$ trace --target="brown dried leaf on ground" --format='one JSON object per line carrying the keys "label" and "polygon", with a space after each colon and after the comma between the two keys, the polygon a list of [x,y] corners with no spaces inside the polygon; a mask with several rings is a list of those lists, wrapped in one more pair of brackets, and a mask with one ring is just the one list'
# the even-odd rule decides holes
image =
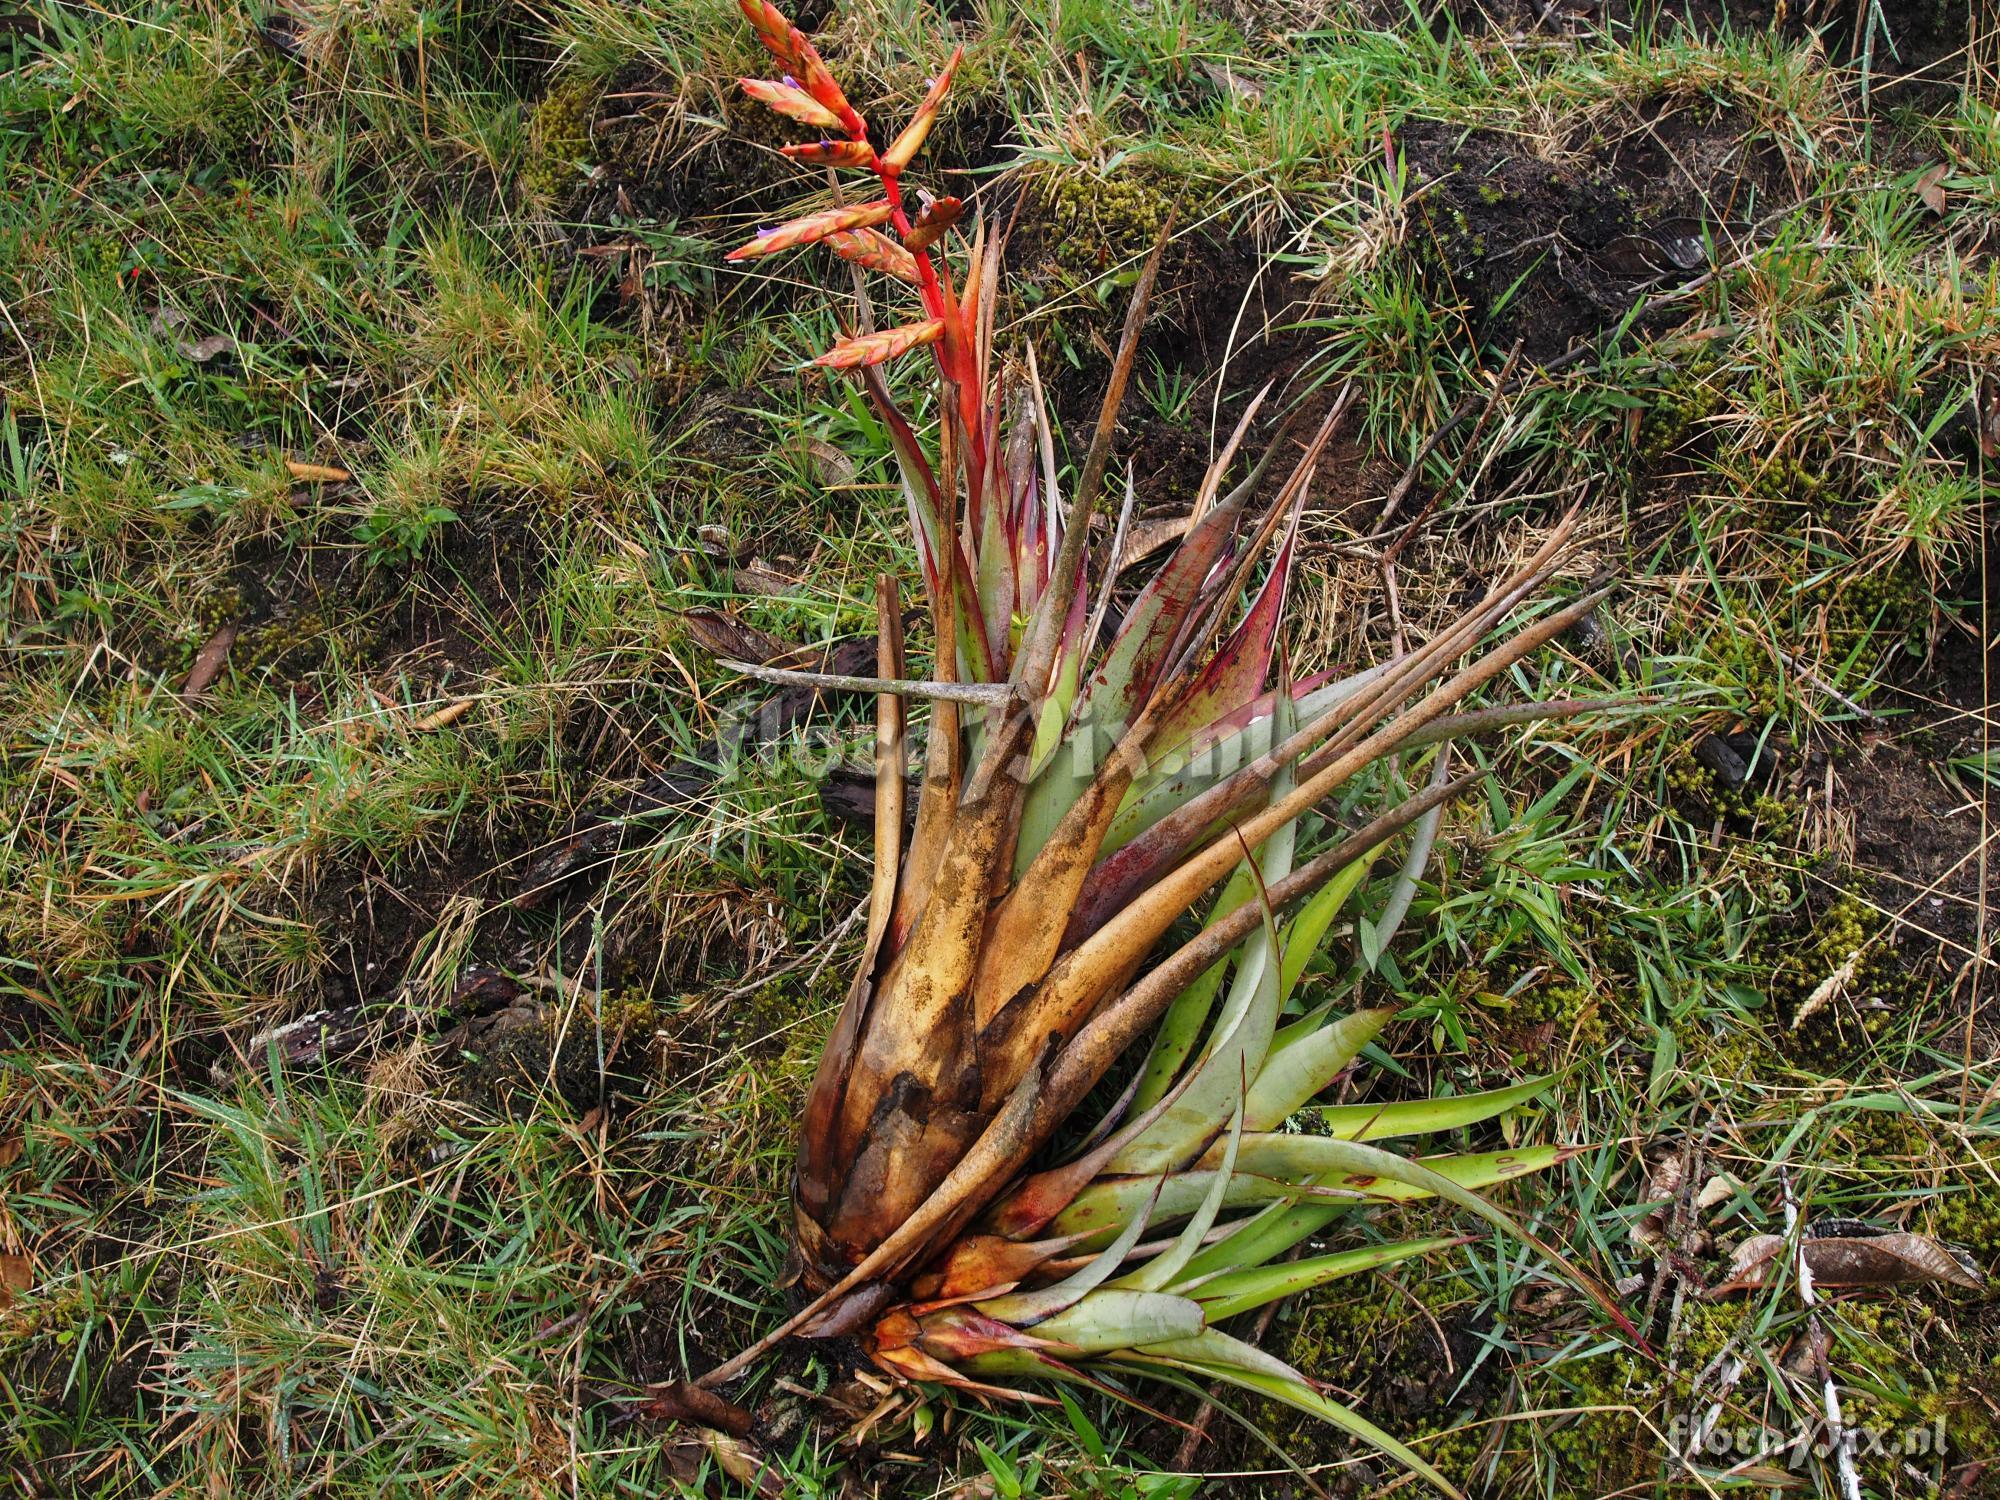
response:
{"label": "brown dried leaf on ground", "polygon": [[730,611],[711,608],[700,608],[683,612],[681,620],[699,644],[715,656],[764,664],[798,649],[787,641],[748,624]]}
{"label": "brown dried leaf on ground", "polygon": [[231,649],[241,627],[241,621],[230,621],[221,626],[200,649],[181,689],[183,697],[191,698],[200,696],[217,680],[225,666]]}
{"label": "brown dried leaf on ground", "polygon": [[0,1307],[5,1307],[15,1294],[27,1292],[33,1285],[33,1257],[24,1254],[0,1253]]}
{"label": "brown dried leaf on ground", "polygon": [[[1971,1290],[1981,1290],[1987,1282],[1984,1273],[1957,1248],[1922,1235],[1900,1231],[1876,1232],[1850,1221],[1838,1221],[1817,1232],[1809,1230],[1801,1252],[1815,1282],[1822,1287],[1867,1287],[1939,1281]],[[1733,1254],[1726,1279],[1705,1294],[1714,1300],[1736,1291],[1755,1290],[1767,1284],[1786,1244],[1783,1235],[1763,1234],[1746,1239]]]}
{"label": "brown dried leaf on ground", "polygon": [[290,477],[304,483],[343,483],[353,478],[350,471],[340,467],[287,459],[284,464]]}

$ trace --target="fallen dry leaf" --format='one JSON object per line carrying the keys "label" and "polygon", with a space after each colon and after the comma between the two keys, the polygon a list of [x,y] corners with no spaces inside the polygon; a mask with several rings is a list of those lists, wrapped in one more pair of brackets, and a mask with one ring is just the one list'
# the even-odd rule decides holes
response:
{"label": "fallen dry leaf", "polygon": [[1927,170],[1916,180],[1915,191],[1920,199],[1933,213],[1941,216],[1946,212],[1947,198],[1942,183],[1948,169],[1944,163],[1939,163]]}
{"label": "fallen dry leaf", "polygon": [[[1904,1231],[1876,1232],[1864,1225],[1842,1220],[1808,1230],[1801,1252],[1816,1284],[1827,1288],[1884,1286],[1924,1282],[1942,1282],[1972,1290],[1983,1289],[1987,1277],[1963,1252],[1928,1237]],[[1747,1238],[1733,1254],[1725,1280],[1705,1293],[1709,1299],[1766,1286],[1785,1243],[1783,1236],[1767,1234]]]}
{"label": "fallen dry leaf", "polygon": [[754,1488],[756,1494],[769,1500],[781,1500],[786,1492],[777,1466],[750,1444],[722,1431],[704,1428],[699,1432],[702,1440],[719,1467],[734,1481]]}
{"label": "fallen dry leaf", "polygon": [[798,593],[798,580],[769,568],[759,561],[754,560],[735,570],[734,583],[743,592],[772,597],[788,597]]}
{"label": "fallen dry leaf", "polygon": [[293,479],[308,483],[338,483],[350,480],[352,476],[348,470],[336,466],[311,463],[288,459],[284,463],[288,473]]}
{"label": "fallen dry leaf", "polygon": [[732,1434],[747,1437],[752,1425],[752,1416],[746,1409],[705,1388],[686,1381],[674,1381],[652,1387],[643,1408],[647,1415],[662,1420],[725,1430]]}
{"label": "fallen dry leaf", "polygon": [[0,1289],[10,1293],[28,1292],[33,1283],[33,1258],[26,1254],[0,1253]]}
{"label": "fallen dry leaf", "polygon": [[18,1136],[0,1137],[0,1169],[10,1166],[20,1158],[24,1149],[23,1139]]}
{"label": "fallen dry leaf", "polygon": [[430,713],[413,720],[410,726],[413,731],[426,732],[438,730],[449,726],[465,716],[476,700],[472,698],[462,698],[451,702]]}
{"label": "fallen dry leaf", "polygon": [[231,621],[221,626],[200,649],[182,685],[181,691],[183,698],[199,697],[217,680],[227,662],[231,648],[240,630],[240,621]]}
{"label": "fallen dry leaf", "polygon": [[830,489],[844,488],[854,482],[857,471],[853,459],[838,447],[821,439],[808,438],[804,444],[816,479],[822,487]]}
{"label": "fallen dry leaf", "polygon": [[179,352],[192,363],[203,364],[211,361],[221,354],[236,352],[237,342],[232,336],[225,334],[213,334],[193,342],[181,342],[177,347]]}
{"label": "fallen dry leaf", "polygon": [[729,611],[709,608],[688,610],[681,615],[682,622],[701,645],[716,656],[760,664],[768,663],[797,649],[790,643],[748,624]]}

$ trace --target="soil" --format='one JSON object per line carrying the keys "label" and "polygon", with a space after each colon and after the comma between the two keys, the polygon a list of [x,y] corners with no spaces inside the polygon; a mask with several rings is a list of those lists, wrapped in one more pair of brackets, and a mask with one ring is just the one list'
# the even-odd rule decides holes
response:
{"label": "soil", "polygon": [[[1536,156],[1515,136],[1416,121],[1399,136],[1415,188],[1411,249],[1435,309],[1457,309],[1475,346],[1502,356],[1518,340],[1525,361],[1542,365],[1614,329],[1642,297],[1672,289],[1710,268],[1711,249],[1726,255],[1756,217],[1796,200],[1779,148],[1757,138],[1735,108],[1713,102],[1696,105],[1657,103],[1636,110],[1614,136],[1594,135],[1578,150]],[[1686,310],[1670,303],[1642,314],[1634,331],[1648,333],[1682,320]]]}

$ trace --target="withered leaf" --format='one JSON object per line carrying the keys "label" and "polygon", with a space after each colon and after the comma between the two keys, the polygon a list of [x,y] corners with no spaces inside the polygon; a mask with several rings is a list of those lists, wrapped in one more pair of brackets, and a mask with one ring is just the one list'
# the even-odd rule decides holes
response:
{"label": "withered leaf", "polygon": [[0,1169],[11,1166],[22,1156],[24,1149],[23,1139],[19,1136],[0,1137]]}
{"label": "withered leaf", "polygon": [[[1982,1289],[1987,1281],[1983,1272],[1962,1250],[1925,1236],[1905,1231],[1877,1232],[1852,1221],[1837,1221],[1816,1231],[1809,1230],[1801,1251],[1816,1284],[1827,1288],[1884,1286],[1925,1282],[1942,1282],[1972,1290]],[[1726,1279],[1705,1294],[1712,1299],[1738,1291],[1759,1289],[1768,1283],[1786,1242],[1781,1235],[1763,1234],[1747,1238],[1733,1254]]]}
{"label": "withered leaf", "polygon": [[235,352],[237,348],[236,340],[228,334],[214,334],[192,342],[183,342],[178,345],[178,351],[192,363],[201,364],[208,363],[222,354]]}
{"label": "withered leaf", "polygon": [[821,486],[831,489],[842,488],[852,484],[858,471],[852,458],[838,447],[819,438],[808,438],[805,445],[815,478]]}
{"label": "withered leaf", "polygon": [[1643,235],[1621,235],[1607,242],[1599,252],[1599,260],[1608,271],[1618,275],[1647,276],[1656,274],[1668,268],[1671,263],[1666,251],[1651,237]]}
{"label": "withered leaf", "polygon": [[1935,214],[1942,216],[1947,210],[1947,197],[1942,184],[1947,172],[1946,164],[1938,163],[1925,171],[1916,181],[1915,190],[1921,201]]}
{"label": "withered leaf", "polygon": [[747,1436],[752,1426],[751,1414],[742,1407],[711,1391],[688,1381],[674,1381],[651,1388],[643,1408],[647,1415],[667,1421],[695,1424],[723,1430],[739,1436]]}
{"label": "withered leaf", "polygon": [[13,1253],[0,1253],[0,1290],[10,1294],[27,1292],[33,1284],[33,1261],[30,1255]]}
{"label": "withered leaf", "polygon": [[230,621],[221,626],[200,649],[182,685],[182,696],[191,698],[201,695],[217,680],[227,662],[230,651],[240,629],[240,622]]}
{"label": "withered leaf", "polygon": [[786,1493],[780,1469],[752,1445],[727,1433],[711,1429],[703,1429],[700,1436],[719,1467],[732,1479],[741,1484],[752,1487],[757,1495],[768,1500],[782,1500]]}
{"label": "withered leaf", "polygon": [[780,638],[750,625],[729,610],[701,608],[684,612],[680,618],[690,633],[707,650],[719,657],[764,664],[795,651],[796,647]]}
{"label": "withered leaf", "polygon": [[293,479],[306,483],[342,483],[352,478],[350,471],[340,467],[287,459],[285,465],[287,472]]}
{"label": "withered leaf", "polygon": [[798,593],[798,580],[774,570],[754,558],[734,572],[734,582],[741,592],[773,597],[789,597]]}

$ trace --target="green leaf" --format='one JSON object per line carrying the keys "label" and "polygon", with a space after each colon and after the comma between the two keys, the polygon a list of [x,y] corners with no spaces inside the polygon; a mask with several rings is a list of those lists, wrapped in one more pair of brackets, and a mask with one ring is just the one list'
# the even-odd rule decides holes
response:
{"label": "green leaf", "polygon": [[1394,1015],[1394,1008],[1378,1008],[1343,1017],[1269,1058],[1250,1089],[1245,1111],[1247,1127],[1259,1131],[1273,1130],[1333,1080]]}
{"label": "green leaf", "polygon": [[1376,1449],[1455,1500],[1463,1500],[1461,1493],[1435,1468],[1409,1448],[1354,1411],[1316,1391],[1299,1372],[1250,1345],[1209,1328],[1195,1338],[1137,1351],[1128,1361],[1137,1364],[1155,1363],[1199,1375],[1207,1375],[1267,1396],[1318,1417]]}
{"label": "green leaf", "polygon": [[1079,1302],[1034,1327],[1034,1337],[1059,1341],[1083,1355],[1102,1354],[1168,1340],[1192,1337],[1205,1327],[1200,1305],[1187,1298],[1155,1291],[1105,1287],[1092,1292]]}
{"label": "green leaf", "polygon": [[1369,1141],[1455,1129],[1484,1121],[1531,1101],[1549,1088],[1559,1075],[1543,1075],[1506,1088],[1464,1095],[1373,1105],[1334,1106],[1321,1109],[1320,1118],[1332,1135],[1347,1140]]}
{"label": "green leaf", "polygon": [[1268,1303],[1339,1278],[1452,1247],[1464,1241],[1456,1236],[1435,1238],[1372,1246],[1275,1265],[1262,1265],[1216,1274],[1196,1286],[1184,1283],[1177,1289],[1200,1303],[1211,1326]]}
{"label": "green leaf", "polygon": [[1354,925],[1364,967],[1371,972],[1375,970],[1381,957],[1382,943],[1376,926],[1365,917],[1357,917]]}

